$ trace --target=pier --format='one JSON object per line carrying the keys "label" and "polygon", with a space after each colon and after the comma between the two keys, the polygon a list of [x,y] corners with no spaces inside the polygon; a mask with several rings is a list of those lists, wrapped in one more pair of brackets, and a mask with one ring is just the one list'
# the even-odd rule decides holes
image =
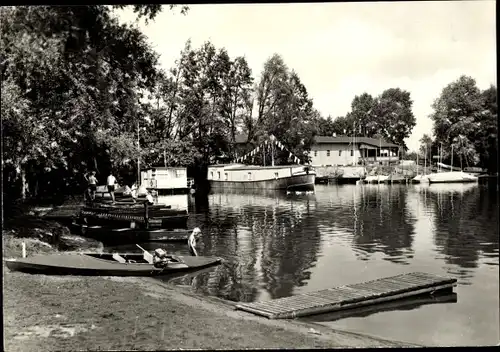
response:
{"label": "pier", "polygon": [[235,308],[273,319],[287,319],[343,310],[382,303],[424,294],[434,294],[435,292],[452,291],[458,279],[438,276],[433,274],[415,272],[406,274],[374,280],[367,282],[349,285],[267,301],[239,304]]}

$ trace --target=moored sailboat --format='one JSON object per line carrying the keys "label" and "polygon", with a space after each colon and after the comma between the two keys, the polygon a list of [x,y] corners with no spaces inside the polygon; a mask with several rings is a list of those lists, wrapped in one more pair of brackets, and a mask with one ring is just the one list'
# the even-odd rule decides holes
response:
{"label": "moored sailboat", "polygon": [[464,172],[463,172],[460,167],[459,171],[452,171],[459,168],[453,167],[453,146],[452,144],[451,161],[451,165],[446,165],[438,162],[438,166],[446,168],[450,170],[446,172],[440,172],[432,174],[428,176],[429,183],[457,183],[474,182],[478,182],[478,177]]}

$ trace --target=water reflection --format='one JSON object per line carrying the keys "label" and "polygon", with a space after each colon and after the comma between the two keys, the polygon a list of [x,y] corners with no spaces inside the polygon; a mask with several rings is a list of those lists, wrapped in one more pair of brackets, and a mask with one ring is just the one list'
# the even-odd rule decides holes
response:
{"label": "water reflection", "polygon": [[[331,230],[328,235],[333,236],[338,234],[337,228],[344,230],[344,238],[350,242],[358,259],[366,261],[371,259],[373,253],[380,252],[386,254],[382,259],[402,264],[408,264],[408,259],[412,258],[412,248],[415,218],[409,216],[410,212],[407,204],[408,188],[404,186],[376,185],[366,185],[359,187],[337,187],[328,192],[317,192],[316,200],[320,218],[320,224]],[[325,208],[324,203],[330,205]]]}
{"label": "water reflection", "polygon": [[[472,184],[466,185],[456,184],[458,185],[431,185],[428,189],[433,216],[435,233],[435,246],[445,257],[445,261],[450,264],[456,265],[463,269],[476,268],[479,264],[480,258],[487,254],[491,254],[498,250],[498,197],[493,197],[486,192],[481,192],[478,185]],[[486,259],[482,261],[488,265],[498,265],[498,260],[494,262]],[[465,270],[461,270],[457,273],[464,274]]]}
{"label": "water reflection", "polygon": [[[201,292],[236,301],[265,300],[365,281],[412,271],[421,271],[458,278],[458,302],[448,301],[437,304],[411,304],[411,313],[395,307],[382,311],[365,312],[357,317],[326,320],[322,323],[338,328],[416,343],[442,345],[495,343],[499,340],[498,285],[499,277],[498,194],[485,187],[472,184],[433,184],[429,185],[373,185],[317,186],[314,195],[287,195],[280,193],[216,193],[205,196],[190,196],[188,227],[200,226],[203,234],[200,244],[200,254],[225,257],[225,263],[207,272],[177,279],[177,283],[191,286]],[[187,245],[168,245],[168,251],[187,254]]]}
{"label": "water reflection", "polygon": [[[317,217],[313,215],[315,211],[315,204],[309,196],[286,195],[282,193],[234,193],[228,192],[208,195],[209,211],[209,224],[203,223],[208,232],[202,239],[202,253],[206,255],[218,255],[229,259],[226,263],[215,270],[211,283],[207,286],[208,278],[201,278],[196,287],[210,294],[216,291],[219,296],[238,301],[254,301],[260,294],[267,298],[276,298],[292,295],[295,287],[304,286],[310,275],[308,269],[314,265],[319,247],[321,235],[317,228]],[[197,214],[195,221],[202,221],[207,214]]]}
{"label": "water reflection", "polygon": [[387,302],[377,305],[355,308],[343,310],[336,312],[317,315],[312,317],[308,317],[302,320],[320,322],[333,322],[347,317],[354,318],[360,318],[383,312],[392,311],[408,311],[417,309],[425,305],[448,303],[457,303],[458,298],[456,293],[448,293],[432,296],[427,294],[416,297],[402,299],[391,302]]}

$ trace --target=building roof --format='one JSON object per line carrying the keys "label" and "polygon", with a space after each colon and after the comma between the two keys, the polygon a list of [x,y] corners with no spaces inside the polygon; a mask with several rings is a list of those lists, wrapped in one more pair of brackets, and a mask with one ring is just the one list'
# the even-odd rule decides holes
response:
{"label": "building roof", "polygon": [[[314,140],[316,144],[348,144],[352,143],[354,139],[353,137],[345,136],[336,137],[330,136],[315,136]],[[394,147],[396,148],[400,146],[393,143],[387,142],[382,139],[371,138],[367,137],[355,137],[355,144],[363,144],[372,145],[372,146],[385,148],[390,147]]]}

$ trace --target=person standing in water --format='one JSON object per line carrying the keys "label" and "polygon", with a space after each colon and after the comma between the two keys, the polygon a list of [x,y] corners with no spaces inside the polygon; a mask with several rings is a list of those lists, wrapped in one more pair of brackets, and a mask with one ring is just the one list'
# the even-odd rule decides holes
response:
{"label": "person standing in water", "polygon": [[112,174],[112,171],[110,171],[110,173],[108,177],[107,178],[107,187],[108,191],[110,194],[112,199],[112,203],[115,203],[115,197],[114,193],[115,189],[116,179]]}
{"label": "person standing in water", "polygon": [[188,247],[190,252],[192,256],[198,256],[198,254],[196,250],[196,242],[200,235],[201,235],[201,231],[197,226],[189,236],[188,239]]}

